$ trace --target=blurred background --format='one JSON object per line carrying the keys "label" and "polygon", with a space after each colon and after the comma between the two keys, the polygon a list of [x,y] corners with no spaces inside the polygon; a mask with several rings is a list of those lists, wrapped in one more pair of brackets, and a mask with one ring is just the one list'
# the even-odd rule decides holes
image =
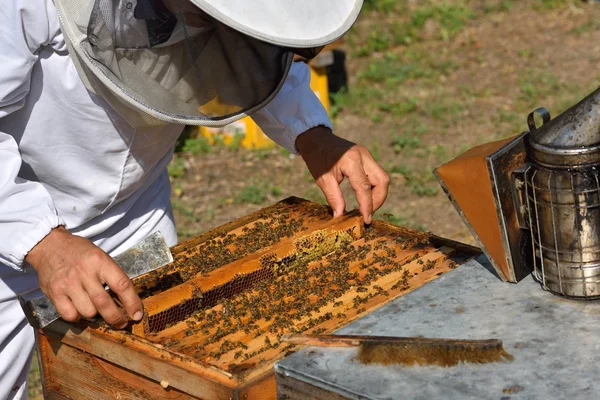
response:
{"label": "blurred background", "polygon": [[[314,62],[312,87],[329,109],[337,134],[366,146],[392,177],[390,195],[377,216],[397,224],[417,228],[472,244],[471,237],[432,175],[433,169],[475,145],[518,134],[526,129],[526,115],[536,107],[544,106],[555,116],[595,89],[600,82],[600,4],[575,0],[366,0],[362,14],[352,31]],[[273,145],[249,122],[242,122],[220,133],[190,127],[182,137],[170,169],[173,191],[172,198],[181,241],[291,195],[321,202],[325,199],[300,159]],[[349,210],[357,205],[348,184],[344,184]]]}
{"label": "blurred background", "polygon": [[[366,146],[392,177],[389,197],[376,217],[464,242],[475,243],[432,175],[433,169],[475,145],[519,134],[526,129],[526,114],[543,105],[555,116],[595,89],[600,82],[600,4],[594,1],[569,0],[366,0],[363,13],[349,34],[315,61],[312,86],[329,110],[338,135]],[[320,202],[325,200],[299,156],[295,157],[266,140],[250,121],[243,121],[221,132],[187,128],[179,143],[169,171],[172,181],[172,201],[181,241],[290,196],[296,196]],[[41,398],[38,368],[34,365],[31,376],[30,395],[33,399]],[[356,206],[350,187],[344,183],[349,209]]]}

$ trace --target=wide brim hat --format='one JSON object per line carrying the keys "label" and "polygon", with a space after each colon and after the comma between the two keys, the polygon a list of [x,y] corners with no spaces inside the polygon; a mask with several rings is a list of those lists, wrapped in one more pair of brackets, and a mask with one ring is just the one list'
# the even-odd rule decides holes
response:
{"label": "wide brim hat", "polygon": [[364,0],[264,0],[260,1],[236,0],[189,0],[195,5],[212,17],[224,24],[247,35],[266,42],[284,47],[307,48],[323,46],[335,41],[344,35],[356,21]]}
{"label": "wide brim hat", "polygon": [[114,0],[55,0],[67,46],[75,66],[88,90],[103,98],[133,126],[172,123],[220,127],[255,113],[275,97],[286,79],[296,53],[307,59],[313,57],[326,45],[340,38],[356,22],[363,0],[338,0],[328,3],[323,0],[265,0],[259,1],[235,0],[138,0],[136,4]]}

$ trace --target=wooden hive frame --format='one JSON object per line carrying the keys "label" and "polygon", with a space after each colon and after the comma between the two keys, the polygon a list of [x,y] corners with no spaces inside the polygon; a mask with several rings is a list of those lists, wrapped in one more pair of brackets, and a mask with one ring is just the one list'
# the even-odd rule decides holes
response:
{"label": "wooden hive frame", "polygon": [[[285,239],[275,245],[267,247],[206,274],[202,274],[149,298],[144,302],[145,310],[145,316],[141,323],[134,326],[133,333],[142,336],[150,334],[158,329],[153,329],[152,325],[165,325],[160,323],[151,324],[155,320],[168,313],[174,314],[178,313],[184,316],[189,314],[179,309],[189,304],[189,307],[209,299],[224,297],[220,293],[211,297],[211,293],[227,291],[227,286],[237,282],[252,279],[254,275],[269,274],[273,272],[269,261],[280,261],[302,249],[304,242],[315,240],[323,240],[343,232],[348,233],[356,238],[360,237],[362,226],[359,215],[352,213],[345,216],[334,225],[320,220],[306,224],[307,230],[298,238],[291,238]],[[242,283],[239,288],[243,289],[246,285]],[[234,288],[229,291],[236,292]]]}
{"label": "wooden hive frame", "polygon": [[[359,213],[353,212],[332,220],[327,208],[301,199],[290,198],[199,236],[172,248],[175,263],[133,281],[146,306],[143,322],[131,326],[128,331],[114,331],[100,324],[85,323],[71,324],[60,320],[37,332],[44,389],[47,398],[99,399],[116,398],[165,399],[276,399],[273,363],[297,348],[278,343],[278,335],[288,331],[332,332],[371,311],[443,274],[478,253],[478,249],[438,237],[376,221],[365,231]],[[290,306],[286,314],[272,315],[270,310]],[[168,323],[156,323],[163,315],[170,315]],[[294,275],[306,280],[302,284],[292,281]],[[302,285],[303,297],[294,285]],[[232,316],[233,311],[241,309],[240,315]],[[333,270],[339,261],[340,270]]]}

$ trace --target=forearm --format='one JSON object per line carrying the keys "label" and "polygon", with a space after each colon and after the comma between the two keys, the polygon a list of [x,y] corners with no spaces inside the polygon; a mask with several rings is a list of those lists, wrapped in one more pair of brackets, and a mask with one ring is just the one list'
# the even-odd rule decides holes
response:
{"label": "forearm", "polygon": [[[322,125],[312,128],[301,134],[296,138],[295,142],[295,146],[297,150],[300,155],[306,154],[325,140],[328,140],[331,136],[335,136],[330,128]],[[351,145],[354,144],[340,138],[336,138]]]}
{"label": "forearm", "polygon": [[252,115],[253,119],[271,139],[292,153],[298,154],[298,150],[295,145],[297,137],[310,129],[320,126],[333,129],[332,124],[323,105],[310,87],[310,68],[302,62],[296,62],[292,66],[289,74],[281,90],[271,102],[259,111]]}
{"label": "forearm", "polygon": [[[42,184],[22,179],[18,176],[22,166],[21,156],[18,145],[11,133],[0,130],[0,263],[18,269],[22,268],[26,254],[54,228],[62,224],[49,194]],[[20,109],[25,102],[30,89],[31,71],[38,59],[39,49],[50,42],[58,33],[49,31],[50,19],[56,18],[51,0],[12,0],[0,2],[0,48],[0,119]]]}
{"label": "forearm", "polygon": [[0,133],[0,263],[19,269],[23,267],[25,257],[29,251],[49,233],[52,229],[64,224],[62,220],[58,215],[48,192],[40,183],[23,180],[17,176],[22,163],[17,144],[12,137],[5,133]]}

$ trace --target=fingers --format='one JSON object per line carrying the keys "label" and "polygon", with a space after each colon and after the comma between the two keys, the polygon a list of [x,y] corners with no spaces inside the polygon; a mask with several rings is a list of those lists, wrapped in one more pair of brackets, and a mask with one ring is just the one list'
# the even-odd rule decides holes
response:
{"label": "fingers", "polygon": [[390,180],[389,176],[378,163],[374,160],[370,154],[363,157],[363,167],[372,186],[372,192],[373,212],[377,211],[384,203],[387,197],[389,188]]}
{"label": "fingers", "polygon": [[[107,284],[112,291],[118,296],[126,312],[132,319],[137,321],[142,319],[143,313],[143,306],[139,297],[136,293],[133,285],[131,281],[123,271],[111,260],[111,263],[106,265],[102,270],[100,279]],[[111,303],[115,303],[109,297]]]}
{"label": "fingers", "polygon": [[345,175],[355,192],[360,211],[366,224],[371,224],[373,213],[382,206],[387,197],[390,181],[388,175],[365,148],[358,146],[345,153],[339,161],[337,173],[335,168],[317,178],[317,182],[334,212],[334,217],[342,215],[345,210],[345,201],[339,184]]}
{"label": "fingers", "polygon": [[123,313],[115,303],[99,281],[95,280],[90,280],[85,283],[86,291],[92,303],[104,320],[112,326],[118,329],[124,328],[128,323],[127,319]]}
{"label": "fingers", "polygon": [[92,318],[99,312],[106,322],[117,328],[124,328],[129,321],[103,286],[105,282],[120,299],[126,312],[135,320],[142,319],[142,304],[133,287],[132,283],[122,270],[107,254],[87,239],[74,235],[63,228],[55,228],[29,252],[27,260],[31,263],[38,273],[40,286],[52,302],[62,318],[68,321],[76,321],[81,317]]}
{"label": "fingers", "polygon": [[92,256],[88,259],[96,259],[90,264],[96,264],[98,272],[83,274],[79,280],[73,279],[68,285],[55,282],[50,292],[52,301],[62,318],[71,322],[79,320],[81,316],[85,318],[92,318],[99,313],[106,322],[117,329],[121,329],[127,326],[128,322],[127,318],[105,289],[102,282],[106,282],[109,286],[119,297],[127,313],[134,319],[138,320],[142,318],[142,306],[141,301],[135,292],[132,283],[122,270],[107,256],[101,253],[99,257]]}
{"label": "fingers", "polygon": [[331,174],[326,174],[315,181],[320,188],[325,196],[327,202],[331,207],[333,211],[333,218],[338,217],[344,214],[345,208],[345,201],[340,187],[338,182],[335,177]]}
{"label": "fingers", "polygon": [[78,314],[83,317],[88,319],[92,318],[98,313],[96,308],[90,299],[89,295],[85,289],[80,285],[76,285],[70,291],[68,295],[77,310]]}
{"label": "fingers", "polygon": [[349,157],[349,161],[342,166],[342,171],[344,175],[348,177],[350,184],[355,192],[360,211],[363,216],[365,224],[370,224],[372,220],[373,208],[373,200],[372,185],[364,170],[361,157]]}
{"label": "fingers", "polygon": [[72,322],[79,321],[80,315],[75,306],[69,297],[65,295],[54,295],[51,299],[57,311],[62,318],[67,321]]}

